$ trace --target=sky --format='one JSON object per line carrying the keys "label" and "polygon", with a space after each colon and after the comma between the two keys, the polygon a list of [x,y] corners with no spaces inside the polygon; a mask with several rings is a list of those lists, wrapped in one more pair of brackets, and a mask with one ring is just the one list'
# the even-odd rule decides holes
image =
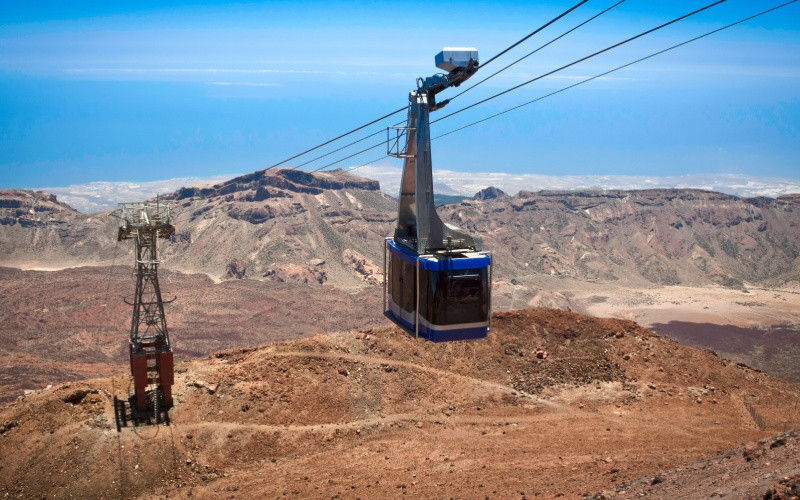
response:
{"label": "sky", "polygon": [[[326,2],[54,2],[46,1],[0,3],[0,188],[39,188],[105,181],[149,182],[180,177],[218,177],[260,170],[407,104],[417,78],[435,74],[434,57],[444,46],[474,46],[485,61],[579,1]],[[434,168],[458,172],[492,172],[523,175],[578,176],[596,175],[669,177],[712,174],[800,180],[800,1],[775,12],[432,142]],[[438,118],[710,3],[705,1],[629,0],[474,89],[431,116]],[[693,17],[432,125],[432,135],[437,136],[781,3],[776,1],[729,0]],[[592,0],[476,73],[467,87],[614,4],[617,0]],[[400,114],[286,165],[293,166],[404,119]],[[354,167],[374,160],[377,165],[396,166],[400,160],[382,159],[383,147],[328,167]],[[301,168],[318,168],[383,139],[383,134]],[[441,94],[440,100],[456,93],[451,88]]]}

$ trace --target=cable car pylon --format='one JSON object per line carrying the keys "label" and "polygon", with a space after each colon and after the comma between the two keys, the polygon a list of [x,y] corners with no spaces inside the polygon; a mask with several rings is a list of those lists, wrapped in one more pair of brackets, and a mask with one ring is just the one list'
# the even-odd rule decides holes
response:
{"label": "cable car pylon", "polygon": [[161,262],[158,253],[158,239],[169,239],[175,229],[171,223],[168,205],[157,202],[122,203],[115,213],[120,219],[117,241],[135,240],[135,265],[136,287],[132,300],[124,300],[127,304],[133,306],[129,342],[130,366],[135,394],[130,398],[130,410],[134,419],[148,419],[152,415],[158,423],[161,417],[160,410],[171,408],[173,401],[171,388],[174,383],[173,353],[170,342],[164,310],[164,304],[172,302],[163,300],[158,279],[158,267]]}

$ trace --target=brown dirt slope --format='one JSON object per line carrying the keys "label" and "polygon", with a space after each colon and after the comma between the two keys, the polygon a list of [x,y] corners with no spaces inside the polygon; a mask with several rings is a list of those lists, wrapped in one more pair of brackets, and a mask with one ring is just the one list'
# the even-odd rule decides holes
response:
{"label": "brown dirt slope", "polygon": [[747,498],[773,500],[792,500],[800,498],[800,430],[794,430],[787,433],[749,443],[729,451],[650,476],[621,484],[614,488],[595,493],[591,496],[591,500],[608,499],[645,498],[669,500],[679,498]]}
{"label": "brown dirt slope", "polygon": [[441,345],[418,340],[391,326],[220,352],[207,358],[178,364],[171,425],[114,431],[111,397],[126,395],[130,377],[122,376],[67,384],[32,394],[0,410],[0,492],[16,498],[46,495],[91,497],[188,496],[205,498],[234,497],[488,497],[576,496],[609,489],[800,425],[797,404],[800,388],[702,351],[674,344],[629,321],[593,318],[557,310],[534,309],[495,314],[489,338]]}

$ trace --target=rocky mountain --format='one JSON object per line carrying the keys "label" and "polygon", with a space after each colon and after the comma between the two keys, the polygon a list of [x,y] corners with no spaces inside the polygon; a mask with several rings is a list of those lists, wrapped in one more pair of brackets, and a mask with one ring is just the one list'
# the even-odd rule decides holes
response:
{"label": "rocky mountain", "polygon": [[173,204],[175,235],[163,253],[167,266],[187,272],[199,272],[222,278],[247,278],[335,285],[343,289],[357,289],[378,281],[382,263],[382,240],[393,231],[396,207],[395,201],[381,192],[378,183],[339,170],[314,174],[285,169],[257,172],[206,188],[183,188],[164,199]]}
{"label": "rocky mountain", "polygon": [[[627,487],[632,491],[710,497],[718,491],[740,498],[759,494],[797,471],[796,438],[766,438],[800,425],[799,388],[712,354],[673,343],[629,321],[594,318],[558,310],[532,309],[494,314],[492,334],[486,339],[445,344],[423,342],[391,326],[223,351],[203,359],[178,363],[169,425],[128,427],[116,432],[112,399],[129,395],[128,375],[69,383],[31,392],[0,410],[0,494],[11,497],[280,497],[535,497],[623,495]],[[675,468],[711,456],[706,466],[693,469],[695,488]],[[764,440],[743,450],[727,451],[754,440]]]}
{"label": "rocky mountain", "polygon": [[482,201],[493,200],[502,200],[506,201],[510,200],[510,196],[500,189],[495,187],[490,186],[480,191],[473,196],[473,199]]}
{"label": "rocky mountain", "polygon": [[42,227],[49,223],[66,223],[79,213],[67,205],[58,201],[54,195],[40,191],[12,190],[0,190],[0,224],[7,225],[19,224],[24,227]]}
{"label": "rocky mountain", "polygon": [[[536,289],[538,280],[548,276],[581,280],[629,283],[634,286],[717,284],[740,289],[746,283],[782,283],[800,280],[800,197],[792,195],[749,199],[699,190],[649,190],[639,191],[521,192],[512,197],[490,187],[472,199],[438,208],[444,220],[474,232],[495,255],[496,277]],[[171,204],[176,231],[170,244],[162,247],[166,267],[185,272],[207,274],[217,280],[237,278],[329,284],[348,290],[360,289],[381,280],[384,237],[393,233],[397,201],[379,191],[378,183],[341,171],[314,173],[285,169],[256,172],[208,187],[183,188],[162,199]],[[130,249],[114,242],[116,220],[106,214],[82,215],[52,202],[59,210],[42,211],[33,225],[30,213],[9,210],[0,223],[0,249],[6,253],[1,263],[18,267],[111,264],[125,258]],[[1,195],[4,204],[19,203],[13,195]]]}
{"label": "rocky mountain", "polygon": [[[203,188],[185,187],[162,199],[172,205],[172,221],[176,228],[172,241],[161,248],[165,267],[190,273],[205,273],[214,279],[245,278],[335,285],[343,289],[354,290],[378,282],[380,269],[374,264],[382,261],[382,239],[393,231],[397,203],[380,191],[378,183],[349,174],[341,170],[313,174],[287,169],[257,172]],[[88,265],[126,264],[133,252],[130,244],[116,242],[117,219],[108,212],[86,216],[57,203],[53,196],[28,192],[0,192],[0,203],[16,207],[21,196],[34,200],[49,196],[53,207],[58,206],[62,210],[44,212],[41,202],[35,225],[31,214],[8,210],[0,222],[0,265],[48,269]]]}
{"label": "rocky mountain", "polygon": [[28,268],[59,268],[83,265],[96,265],[112,261],[114,256],[117,220],[109,217],[107,213],[87,216],[58,201],[54,195],[38,191],[12,190],[0,190],[0,265]]}
{"label": "rocky mountain", "polygon": [[783,282],[800,280],[800,205],[796,197],[742,199],[734,196],[698,190],[646,190],[642,191],[521,192],[507,201],[500,198],[480,201],[467,201],[440,209],[445,220],[465,228],[483,237],[486,247],[495,253],[499,276],[522,278],[527,275],[548,275],[596,281],[621,281],[633,284],[692,285],[715,283],[730,287],[741,287],[743,282]]}

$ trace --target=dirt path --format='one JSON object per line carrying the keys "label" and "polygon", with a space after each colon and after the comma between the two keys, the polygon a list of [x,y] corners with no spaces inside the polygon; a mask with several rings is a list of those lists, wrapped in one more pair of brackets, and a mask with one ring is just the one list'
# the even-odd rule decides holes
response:
{"label": "dirt path", "polygon": [[338,359],[369,364],[399,367],[445,377],[452,377],[481,387],[508,395],[521,396],[553,409],[564,409],[563,405],[521,391],[509,386],[457,373],[410,362],[366,355],[338,353],[329,353],[294,351],[277,351],[269,354],[273,357],[292,357],[326,359]]}

